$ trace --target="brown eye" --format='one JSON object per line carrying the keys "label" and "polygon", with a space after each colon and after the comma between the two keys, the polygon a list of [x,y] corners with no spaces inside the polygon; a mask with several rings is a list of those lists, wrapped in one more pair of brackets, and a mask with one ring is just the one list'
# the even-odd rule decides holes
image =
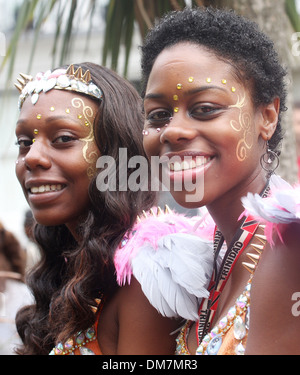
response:
{"label": "brown eye", "polygon": [[64,135],[63,136],[57,137],[54,142],[55,143],[67,143],[72,141],[76,139],[75,138],[70,136]]}
{"label": "brown eye", "polygon": [[24,139],[20,139],[16,141],[16,145],[23,149],[24,148],[30,147],[32,143],[32,140]]}
{"label": "brown eye", "polygon": [[209,120],[216,117],[217,116],[221,113],[221,111],[225,109],[223,106],[213,105],[212,104],[206,105],[201,105],[203,104],[193,107],[193,108],[190,112],[190,116],[197,119],[205,120]]}
{"label": "brown eye", "polygon": [[159,110],[149,114],[147,117],[147,121],[152,125],[157,125],[162,123],[166,123],[172,116],[172,115],[169,111],[163,110]]}

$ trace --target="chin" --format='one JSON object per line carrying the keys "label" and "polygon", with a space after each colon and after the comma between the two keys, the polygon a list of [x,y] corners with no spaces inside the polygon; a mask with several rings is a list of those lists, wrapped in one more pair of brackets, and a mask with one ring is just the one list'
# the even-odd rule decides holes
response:
{"label": "chin", "polygon": [[175,201],[181,206],[185,208],[192,209],[198,208],[204,205],[203,199],[203,194],[192,193],[184,192],[171,192],[171,194]]}
{"label": "chin", "polygon": [[65,224],[66,221],[65,218],[61,217],[59,217],[56,215],[45,214],[45,212],[41,213],[39,211],[33,210],[33,215],[37,223],[46,226],[56,226]]}
{"label": "chin", "polygon": [[64,223],[64,221],[52,220],[48,218],[41,218],[37,217],[35,218],[37,223],[44,226],[56,226],[63,225]]}

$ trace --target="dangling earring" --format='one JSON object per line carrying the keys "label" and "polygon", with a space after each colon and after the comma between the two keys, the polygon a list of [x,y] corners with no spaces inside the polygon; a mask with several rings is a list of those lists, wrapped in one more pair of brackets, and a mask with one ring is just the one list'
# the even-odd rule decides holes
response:
{"label": "dangling earring", "polygon": [[266,152],[261,156],[260,160],[260,164],[263,169],[267,172],[267,179],[268,177],[268,180],[278,167],[280,163],[278,153],[270,149],[268,140],[266,143]]}

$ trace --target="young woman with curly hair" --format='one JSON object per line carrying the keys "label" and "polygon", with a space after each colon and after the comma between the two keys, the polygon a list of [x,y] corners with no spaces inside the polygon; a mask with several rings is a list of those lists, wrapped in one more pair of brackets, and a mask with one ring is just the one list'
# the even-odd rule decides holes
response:
{"label": "young woman with curly hair", "polygon": [[[177,354],[299,354],[300,342],[298,333],[300,328],[299,311],[300,260],[299,243],[300,239],[299,222],[299,187],[294,188],[273,173],[277,166],[282,133],[280,123],[282,113],[285,109],[285,72],[274,49],[272,41],[260,31],[255,23],[230,11],[207,8],[187,9],[177,12],[172,12],[159,21],[149,33],[142,48],[143,93],[145,117],[144,130],[144,147],[148,157],[180,158],[177,165],[170,163],[167,173],[172,182],[171,192],[176,201],[183,206],[192,208],[205,206],[215,223],[214,254],[214,267],[209,288],[209,296],[202,300],[196,321],[187,321],[178,338]],[[177,191],[174,184],[180,180],[191,180],[202,186],[201,192],[192,190]]]}

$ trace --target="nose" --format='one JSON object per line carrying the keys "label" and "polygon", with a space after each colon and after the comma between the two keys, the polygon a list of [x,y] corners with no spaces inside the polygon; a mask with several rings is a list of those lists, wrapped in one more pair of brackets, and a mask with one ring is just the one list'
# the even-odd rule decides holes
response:
{"label": "nose", "polygon": [[28,170],[33,170],[37,168],[48,169],[51,167],[51,163],[50,154],[48,148],[42,140],[43,139],[36,139],[31,145],[29,150],[24,158],[25,165]]}
{"label": "nose", "polygon": [[184,116],[177,116],[175,115],[169,123],[164,129],[161,135],[160,139],[161,143],[167,143],[178,144],[190,141],[197,136],[197,129],[191,124],[189,122]]}

